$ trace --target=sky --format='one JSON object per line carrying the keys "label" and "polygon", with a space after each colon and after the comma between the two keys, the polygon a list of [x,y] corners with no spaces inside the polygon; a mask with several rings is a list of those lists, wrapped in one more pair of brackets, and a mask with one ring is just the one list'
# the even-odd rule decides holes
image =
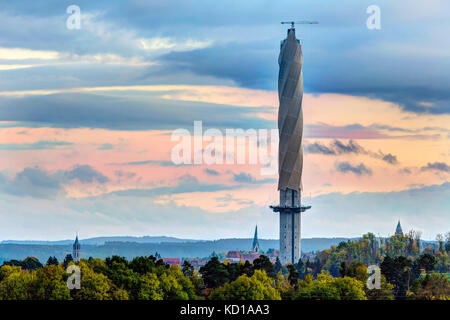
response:
{"label": "sky", "polygon": [[[162,235],[193,239],[250,238],[257,223],[260,238],[278,238],[279,217],[268,208],[278,201],[277,174],[261,174],[261,163],[175,165],[170,157],[177,142],[172,139],[173,130],[184,129],[193,133],[194,121],[202,121],[204,130],[209,129],[276,129],[278,101],[277,94],[278,58],[280,42],[286,35],[285,20],[319,20],[319,25],[297,25],[296,34],[302,40],[304,92],[303,104],[304,124],[303,146],[304,154],[302,202],[313,207],[302,216],[302,237],[356,237],[370,231],[380,236],[392,235],[399,219],[404,231],[419,230],[425,239],[434,239],[436,234],[450,231],[450,22],[450,3],[444,0],[416,1],[219,1],[80,1],[42,0],[33,2],[16,0],[0,3],[0,220],[0,239],[28,239],[51,240],[71,238],[78,232],[81,238],[121,235]],[[368,30],[366,8],[374,4],[380,7],[381,30]],[[81,12],[79,29],[68,29],[69,5],[77,5]]]}

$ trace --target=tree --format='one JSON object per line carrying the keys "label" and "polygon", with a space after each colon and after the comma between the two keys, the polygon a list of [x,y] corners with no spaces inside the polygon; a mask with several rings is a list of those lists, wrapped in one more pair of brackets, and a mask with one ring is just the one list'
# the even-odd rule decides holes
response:
{"label": "tree", "polygon": [[242,275],[236,280],[230,283],[226,283],[222,286],[214,290],[212,297],[213,300],[281,300],[280,293],[274,288],[275,280],[268,276],[264,270],[256,269],[250,278],[246,274]]}
{"label": "tree", "polygon": [[46,265],[58,265],[58,261],[56,257],[55,256],[51,257],[53,256],[50,256],[47,261]]}
{"label": "tree", "polygon": [[413,272],[417,278],[420,274],[420,270],[423,269],[426,273],[430,272],[433,270],[436,263],[436,258],[433,256],[429,254],[425,253],[426,254],[422,254],[419,258],[414,261],[413,266]]}
{"label": "tree", "polygon": [[423,300],[438,300],[436,299],[445,300],[450,300],[450,279],[444,274],[436,273],[432,273],[421,277],[417,279],[413,286],[413,290],[414,294],[413,298]]}
{"label": "tree", "polygon": [[[155,258],[152,256],[148,257],[135,257],[129,264],[129,268],[130,268],[135,272],[141,275],[148,273],[153,271],[155,267]],[[124,263],[123,260],[122,263]]]}
{"label": "tree", "polygon": [[65,258],[64,257],[63,265],[65,269],[66,269],[70,262],[73,262],[73,258],[71,254],[67,254]]}
{"label": "tree", "polygon": [[67,275],[65,271],[61,265],[56,264],[49,264],[37,270],[36,271],[36,279],[35,283],[36,291],[36,299],[49,300],[71,300],[70,291],[67,286]]}
{"label": "tree", "polygon": [[116,255],[109,258],[109,257],[105,259],[106,269],[104,274],[119,288],[124,289],[129,292],[130,296],[136,299],[139,291],[139,284],[140,274],[134,271],[130,267],[128,262],[126,258],[117,256]]}
{"label": "tree", "polygon": [[436,237],[437,242],[438,240],[439,246],[439,251],[442,253],[446,252],[445,251],[444,242],[444,238],[442,234],[438,234]]}
{"label": "tree", "polygon": [[[385,276],[381,274],[380,289],[370,289],[366,288],[366,295],[369,300],[392,300],[394,299],[393,290],[394,286],[392,284],[388,283]],[[363,282],[366,283],[366,281]]]}
{"label": "tree", "polygon": [[445,247],[446,252],[450,252],[450,232],[447,232],[445,235],[446,242]]}
{"label": "tree", "polygon": [[229,274],[224,264],[220,263],[217,257],[213,257],[205,266],[201,267],[199,271],[203,278],[205,285],[210,288],[216,288],[225,284],[228,280]]}
{"label": "tree", "polygon": [[352,277],[334,278],[328,273],[324,271],[318,275],[317,280],[312,280],[312,275],[307,275],[304,280],[299,281],[298,289],[293,298],[297,300],[367,300],[364,291],[364,283]]}
{"label": "tree", "polygon": [[277,275],[281,270],[282,272],[282,265],[280,261],[279,257],[277,257],[276,260],[274,267],[274,271]]}
{"label": "tree", "polygon": [[148,273],[140,277],[140,288],[138,296],[139,301],[140,300],[163,300],[163,294],[162,290],[160,286],[160,282],[158,279],[157,275],[152,273]]}
{"label": "tree", "polygon": [[339,269],[340,276],[343,277],[347,275],[348,269],[345,261],[342,261],[342,262]]}
{"label": "tree", "polygon": [[[36,279],[36,275],[33,271],[29,272],[23,272],[18,268],[13,268],[15,269],[3,270],[1,272],[5,271],[9,273],[0,283],[0,300],[30,300],[36,297],[35,292],[35,288],[34,284]],[[3,265],[2,269],[5,267]]]}
{"label": "tree", "polygon": [[103,274],[96,273],[90,268],[86,262],[82,260],[79,264],[79,266],[81,269],[81,289],[77,290],[71,290],[71,295],[73,299],[78,300],[109,300],[112,298],[111,294],[112,284],[108,277]]}
{"label": "tree", "polygon": [[259,258],[255,259],[253,262],[253,266],[254,270],[264,270],[268,276],[273,277],[277,276],[276,275],[276,273],[274,271],[274,266],[268,257],[264,255],[260,255]]}
{"label": "tree", "polygon": [[186,260],[183,262],[182,271],[185,276],[192,276],[194,273],[194,267],[189,263],[190,262]]}
{"label": "tree", "polygon": [[290,284],[296,288],[297,288],[298,281],[299,277],[299,273],[293,264],[289,264],[288,263],[287,268],[289,272],[288,279]]}
{"label": "tree", "polygon": [[244,267],[244,264],[240,262],[241,263],[230,263],[226,264],[226,268],[228,272],[228,278],[230,282],[235,280],[241,275],[245,272],[243,271]]}
{"label": "tree", "polygon": [[394,286],[393,292],[396,298],[402,298],[406,297],[407,290],[409,289],[411,277],[411,261],[406,258],[401,256],[393,258],[386,256],[380,266],[382,274],[386,277],[386,280]]}

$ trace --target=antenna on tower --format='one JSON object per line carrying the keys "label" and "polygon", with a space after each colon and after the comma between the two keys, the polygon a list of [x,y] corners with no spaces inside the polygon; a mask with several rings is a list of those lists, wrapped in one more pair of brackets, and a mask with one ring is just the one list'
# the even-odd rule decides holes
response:
{"label": "antenna on tower", "polygon": [[291,24],[291,28],[293,29],[295,28],[295,24],[318,24],[318,22],[316,21],[296,21],[298,22],[292,21],[284,21],[280,23],[283,24]]}

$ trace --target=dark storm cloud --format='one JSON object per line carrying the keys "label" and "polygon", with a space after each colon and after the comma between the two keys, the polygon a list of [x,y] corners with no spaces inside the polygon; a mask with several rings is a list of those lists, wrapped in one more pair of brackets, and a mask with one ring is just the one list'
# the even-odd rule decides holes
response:
{"label": "dark storm cloud", "polygon": [[432,163],[428,163],[427,166],[425,166],[421,167],[421,171],[426,171],[431,170],[445,172],[450,172],[450,166],[443,162],[436,162]]}
{"label": "dark storm cloud", "polygon": [[372,175],[372,170],[364,165],[365,164],[361,163],[358,165],[353,165],[348,162],[340,162],[336,163],[336,168],[338,172],[347,173],[353,173],[359,176],[366,175]]}
{"label": "dark storm cloud", "polygon": [[208,48],[182,52],[172,52],[161,57],[159,59],[164,61],[167,69],[162,71],[169,73],[179,71],[188,71],[197,74],[221,78],[231,79],[239,85],[244,87],[255,88],[273,89],[276,84],[277,65],[272,51],[267,49],[271,45],[267,43],[248,43],[244,44],[234,43],[230,43],[225,45],[215,46]]}
{"label": "dark storm cloud", "polygon": [[29,196],[37,198],[55,198],[56,196],[65,194],[64,187],[63,189],[64,184],[74,180],[77,180],[82,183],[91,183],[96,181],[102,184],[108,182],[109,178],[104,175],[100,172],[88,165],[76,165],[68,170],[59,170],[54,173],[51,173],[44,169],[37,167],[30,167],[24,168],[21,172],[17,172],[12,178],[0,172],[0,192],[18,196]]}
{"label": "dark storm cloud", "polygon": [[351,153],[356,154],[365,154],[368,152],[356,142],[350,139],[347,144],[339,140],[335,140],[328,146],[324,145],[319,142],[312,143],[305,146],[305,152],[312,153],[328,155],[351,154]]}
{"label": "dark storm cloud", "polygon": [[396,156],[391,154],[392,153],[385,154],[381,151],[375,152],[367,150],[354,141],[350,140],[346,143],[339,140],[335,140],[327,146],[319,142],[315,142],[310,144],[305,144],[305,149],[306,153],[318,154],[329,155],[340,155],[344,154],[367,155],[373,158],[379,159],[393,165],[399,164]]}
{"label": "dark storm cloud", "polygon": [[[450,113],[450,99],[449,44],[446,40],[450,21],[446,18],[450,4],[446,1],[434,0],[432,6],[416,0],[408,3],[380,0],[377,4],[382,9],[382,30],[367,30],[366,25],[368,3],[351,1],[328,2],[324,5],[315,1],[246,1],[164,1],[78,1],[82,14],[86,14],[81,30],[69,30],[64,26],[68,15],[65,11],[70,2],[49,0],[37,3],[26,1],[11,1],[1,5],[0,34],[0,46],[58,51],[73,54],[111,53],[127,57],[138,56],[147,59],[150,55],[160,66],[157,73],[149,69],[144,75],[121,77],[109,77],[110,64],[102,66],[105,76],[98,72],[98,82],[106,83],[125,78],[128,84],[144,79],[151,82],[164,71],[165,83],[193,83],[196,76],[211,76],[215,84],[228,79],[243,87],[276,89],[277,61],[280,40],[285,36],[286,28],[278,23],[286,17],[286,12],[301,12],[302,17],[320,21],[318,26],[297,26],[297,36],[303,40],[305,93],[338,93],[378,98],[398,103],[407,111],[438,114]],[[188,40],[212,40],[208,48],[189,51],[178,46],[165,50],[145,50],[140,47],[140,39],[150,39],[156,37],[170,37],[176,45]],[[32,79],[46,74],[48,67],[31,70],[8,70],[8,77],[24,72],[33,77],[22,77],[25,82],[15,81],[6,85],[22,89]],[[44,84],[58,86],[59,81],[79,84],[78,72],[75,68],[61,77],[47,78]],[[190,72],[181,77],[180,72]]]}
{"label": "dark storm cloud", "polygon": [[255,108],[238,107],[198,102],[175,101],[155,98],[148,96],[136,98],[124,98],[101,95],[83,94],[75,94],[71,93],[19,98],[0,98],[0,120],[5,121],[23,122],[23,125],[42,126],[65,128],[87,127],[92,128],[103,128],[119,130],[167,130],[181,128],[191,129],[195,120],[202,120],[204,128],[208,126],[222,128],[269,128],[274,126],[274,122],[249,116],[255,112]]}

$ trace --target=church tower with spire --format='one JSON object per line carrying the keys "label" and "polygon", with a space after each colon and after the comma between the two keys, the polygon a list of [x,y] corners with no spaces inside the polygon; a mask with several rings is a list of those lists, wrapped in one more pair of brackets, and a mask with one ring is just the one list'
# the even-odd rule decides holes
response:
{"label": "church tower with spire", "polygon": [[398,223],[395,231],[395,235],[403,235],[402,226],[401,228],[400,220],[398,220]]}
{"label": "church tower with spire", "polygon": [[75,241],[73,245],[73,254],[72,254],[74,262],[78,262],[80,261],[80,257],[81,247],[78,238],[78,233],[75,240]]}
{"label": "church tower with spire", "polygon": [[254,240],[253,238],[252,250],[254,253],[258,253],[260,251],[260,247],[258,239],[257,230],[257,224],[255,227]]}

